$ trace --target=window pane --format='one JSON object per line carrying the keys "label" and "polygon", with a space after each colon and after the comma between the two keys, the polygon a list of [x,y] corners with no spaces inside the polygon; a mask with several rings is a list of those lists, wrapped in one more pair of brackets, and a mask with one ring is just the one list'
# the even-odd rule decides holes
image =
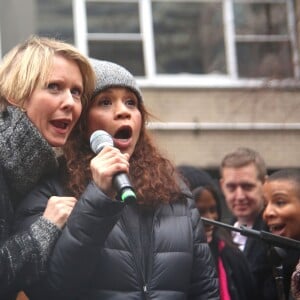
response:
{"label": "window pane", "polygon": [[282,78],[293,77],[292,67],[292,63],[290,57],[290,44],[286,42],[287,43],[273,43],[270,42],[266,43],[237,43],[237,51],[239,70],[239,77],[246,77],[250,78],[255,77]]}
{"label": "window pane", "polygon": [[142,51],[142,44],[139,42],[125,42],[123,41],[117,42],[89,41],[89,56],[95,58],[104,60],[108,60],[120,64],[132,72],[134,76],[144,76],[145,74]]}
{"label": "window pane", "polygon": [[288,24],[287,19],[286,4],[280,4],[260,3],[262,4],[254,3],[239,3],[234,5],[235,24],[236,28],[236,34],[271,34],[275,35],[284,34],[288,34]]}
{"label": "window pane", "polygon": [[72,13],[72,1],[68,0],[47,1],[41,0],[37,0],[37,33],[40,35],[53,37],[61,39],[73,44],[74,42],[73,20]]}
{"label": "window pane", "polygon": [[167,73],[171,74],[182,73],[202,74],[213,73],[226,73],[225,51],[223,30],[222,3],[199,3],[183,1],[183,3],[166,2],[162,3],[156,2],[152,4],[153,10],[155,45],[155,50],[158,73]]}
{"label": "window pane", "polygon": [[86,2],[87,15],[88,31],[90,33],[140,33],[139,21],[138,3],[94,3]]}

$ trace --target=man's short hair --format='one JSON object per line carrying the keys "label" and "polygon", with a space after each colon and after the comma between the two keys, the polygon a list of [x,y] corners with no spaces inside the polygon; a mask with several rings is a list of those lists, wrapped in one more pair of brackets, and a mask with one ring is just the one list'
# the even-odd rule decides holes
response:
{"label": "man's short hair", "polygon": [[221,163],[220,170],[220,175],[222,176],[224,167],[225,168],[239,168],[250,165],[250,164],[254,164],[257,170],[257,176],[260,181],[264,182],[267,174],[267,170],[265,162],[261,155],[256,151],[252,149],[244,147],[239,147],[234,151],[230,153],[227,154],[223,159]]}

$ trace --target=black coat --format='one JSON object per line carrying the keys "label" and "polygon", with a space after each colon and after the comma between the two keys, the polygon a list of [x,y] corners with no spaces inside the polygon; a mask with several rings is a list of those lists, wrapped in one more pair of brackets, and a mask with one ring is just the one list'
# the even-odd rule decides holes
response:
{"label": "black coat", "polygon": [[[250,270],[249,265],[244,255],[239,248],[228,244],[224,238],[224,241],[221,237],[223,231],[219,231],[218,236],[215,234],[212,241],[210,245],[216,265],[218,265],[219,258],[221,259],[226,273],[227,281],[227,285],[231,300],[251,300],[256,299],[257,294],[257,290],[254,279]],[[223,243],[224,246],[220,250],[220,243]]]}
{"label": "black coat", "polygon": [[[272,265],[269,259],[269,245],[264,241],[260,239],[252,237],[248,237],[243,252],[249,264],[251,271],[256,282],[259,300],[278,300],[277,294],[278,295],[275,281],[273,276],[273,272]],[[258,231],[262,230],[264,231],[268,231],[267,225],[263,220],[261,215],[259,215],[256,220],[252,228],[253,229]]]}
{"label": "black coat", "polygon": [[[178,203],[171,205],[162,205],[154,211],[141,218],[141,210],[135,206],[125,206],[121,203],[111,200],[91,182],[81,197],[78,201],[56,246],[50,262],[47,286],[51,286],[52,290],[59,290],[67,294],[73,294],[75,299],[129,299],[161,299],[165,300],[194,299],[219,299],[217,275],[198,211],[193,205],[191,198],[187,198],[187,203]],[[19,218],[18,223],[22,226],[28,226],[44,208],[47,198],[51,195],[63,195],[62,186],[54,179],[37,188],[23,203],[18,214]],[[40,285],[34,290],[28,291],[33,295],[42,295],[46,289]],[[52,294],[51,299],[58,299],[58,295]],[[40,299],[34,296],[30,299]]]}

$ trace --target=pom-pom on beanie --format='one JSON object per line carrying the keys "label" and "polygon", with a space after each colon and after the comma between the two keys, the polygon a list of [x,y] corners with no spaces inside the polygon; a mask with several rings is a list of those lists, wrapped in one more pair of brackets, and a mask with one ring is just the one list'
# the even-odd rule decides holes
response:
{"label": "pom-pom on beanie", "polygon": [[93,68],[96,75],[96,87],[94,91],[93,96],[97,95],[100,92],[106,89],[113,87],[122,87],[127,88],[134,92],[141,103],[143,100],[141,92],[137,84],[135,79],[131,73],[126,69],[118,64],[107,61],[90,58],[90,62]]}

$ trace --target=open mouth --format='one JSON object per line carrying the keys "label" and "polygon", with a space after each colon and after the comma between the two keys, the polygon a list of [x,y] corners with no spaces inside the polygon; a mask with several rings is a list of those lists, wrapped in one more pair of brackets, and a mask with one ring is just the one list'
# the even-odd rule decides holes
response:
{"label": "open mouth", "polygon": [[132,130],[130,126],[122,126],[124,127],[119,128],[117,132],[115,133],[114,138],[120,140],[127,140],[131,138],[132,134]]}
{"label": "open mouth", "polygon": [[285,227],[285,225],[283,224],[276,224],[272,225],[269,225],[269,229],[271,233],[276,233],[274,234],[278,233],[277,234],[282,231]]}
{"label": "open mouth", "polygon": [[66,129],[68,126],[70,122],[69,121],[57,120],[53,120],[55,121],[51,121],[51,124],[55,127],[56,127],[60,129]]}

